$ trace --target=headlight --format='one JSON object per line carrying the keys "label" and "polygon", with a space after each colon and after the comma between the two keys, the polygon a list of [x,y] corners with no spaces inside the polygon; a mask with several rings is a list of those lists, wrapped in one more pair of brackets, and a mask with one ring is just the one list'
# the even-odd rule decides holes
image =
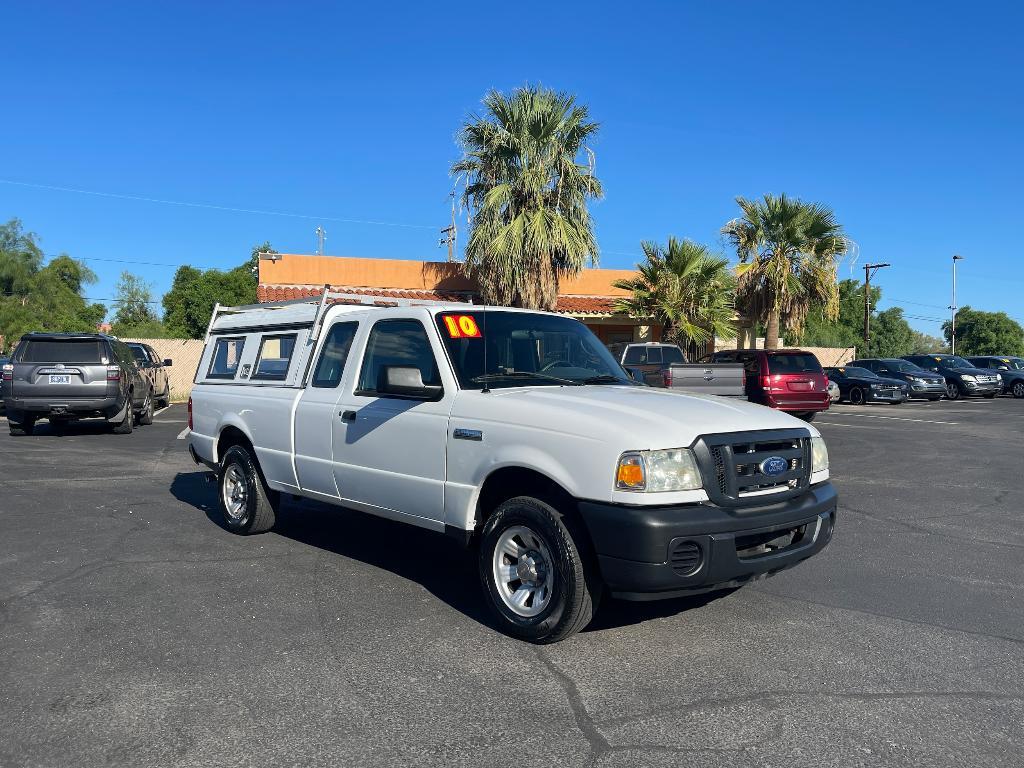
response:
{"label": "headlight", "polygon": [[828,451],[824,439],[820,437],[811,437],[811,465],[812,473],[829,469],[829,460]]}
{"label": "headlight", "polygon": [[962,375],[962,380],[972,382],[976,381],[976,377],[973,375]]}
{"label": "headlight", "polygon": [[619,490],[655,492],[694,490],[701,488],[701,478],[692,453],[689,449],[670,449],[666,450],[628,452],[620,457],[616,472],[615,488]]}
{"label": "headlight", "polygon": [[1002,374],[998,373],[997,372],[996,377],[998,383],[1001,384],[1003,383],[1003,379]]}

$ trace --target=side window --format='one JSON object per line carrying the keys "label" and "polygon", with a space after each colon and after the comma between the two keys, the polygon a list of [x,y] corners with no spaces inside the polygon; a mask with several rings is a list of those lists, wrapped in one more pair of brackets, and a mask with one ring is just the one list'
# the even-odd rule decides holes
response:
{"label": "side window", "polygon": [[137,361],[131,349],[122,342],[116,341],[112,344],[115,356],[125,365],[129,368],[133,366],[137,367],[141,367],[141,361]]}
{"label": "side window", "polygon": [[146,363],[150,362],[145,350],[142,347],[129,347],[129,348],[134,358],[140,367]]}
{"label": "side window", "polygon": [[358,326],[357,322],[340,322],[333,325],[325,341],[311,381],[311,386],[319,388],[336,388],[340,382],[349,351]]}
{"label": "side window", "polygon": [[381,374],[386,366],[410,366],[419,368],[424,384],[437,386],[441,384],[439,371],[424,326],[417,320],[384,320],[376,322],[370,333],[362,365],[356,394],[375,397]]}
{"label": "side window", "polygon": [[244,337],[236,338],[217,338],[207,377],[212,378],[233,379],[236,374],[244,345]]}
{"label": "side window", "polygon": [[162,359],[158,356],[153,348],[147,345],[146,349],[148,353],[150,360],[154,366],[158,367],[162,366]]}
{"label": "side window", "polygon": [[739,354],[736,361],[743,364],[747,375],[759,375],[760,371],[759,361],[756,355],[748,354]]}
{"label": "side window", "polygon": [[269,335],[262,337],[254,372],[250,378],[264,380],[282,380],[286,378],[296,339],[296,334],[289,334],[285,335]]}

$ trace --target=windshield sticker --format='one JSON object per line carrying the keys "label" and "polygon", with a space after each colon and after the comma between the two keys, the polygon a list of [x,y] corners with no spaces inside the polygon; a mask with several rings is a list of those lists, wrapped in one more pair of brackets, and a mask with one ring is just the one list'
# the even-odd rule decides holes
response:
{"label": "windshield sticker", "polygon": [[452,339],[465,338],[481,338],[482,335],[474,318],[469,315],[445,315],[443,318],[447,331]]}

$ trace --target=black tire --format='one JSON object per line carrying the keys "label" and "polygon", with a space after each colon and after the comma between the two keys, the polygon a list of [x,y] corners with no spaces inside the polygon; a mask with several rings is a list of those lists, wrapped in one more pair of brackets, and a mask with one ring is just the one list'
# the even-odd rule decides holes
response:
{"label": "black tire", "polygon": [[165,390],[163,394],[157,398],[156,403],[159,408],[165,408],[170,405],[170,401],[169,384],[165,388]]}
{"label": "black tire", "polygon": [[145,402],[138,415],[138,425],[153,425],[154,411],[152,392],[151,391],[147,393]]}
{"label": "black tire", "polygon": [[1014,398],[1024,398],[1024,381],[1018,380],[1013,383],[1011,390],[1011,392]]}
{"label": "black tire", "polygon": [[866,400],[865,393],[863,389],[859,387],[854,387],[850,389],[849,397],[850,403],[854,405],[863,405]]}
{"label": "black tire", "polygon": [[947,398],[954,401],[960,400],[963,395],[960,385],[955,382],[947,382]]}
{"label": "black tire", "polygon": [[[250,446],[234,445],[227,450],[221,460],[218,475],[218,497],[225,527],[232,532],[242,535],[262,533],[273,528],[281,495],[268,487]],[[230,479],[241,483],[242,504],[236,515],[229,511],[226,499],[235,494],[227,486]]]}
{"label": "black tire", "polygon": [[12,422],[14,421],[9,422],[9,431],[11,436],[30,436],[33,432],[35,424],[35,419],[27,418],[20,423]]}
{"label": "black tire", "polygon": [[114,424],[112,431],[115,434],[129,434],[133,431],[135,415],[133,411],[132,402],[132,394],[129,392],[125,406],[124,415],[121,421]]}
{"label": "black tire", "polygon": [[[538,644],[558,642],[580,631],[591,621],[598,607],[603,588],[596,574],[585,535],[574,519],[564,515],[548,503],[532,497],[521,496],[503,502],[487,520],[482,531],[479,552],[479,573],[485,594],[502,631],[513,636]],[[515,529],[526,529],[541,542],[551,558],[550,569],[542,568],[542,572],[551,575],[550,583],[541,589],[548,590],[545,607],[534,616],[520,616],[508,606],[496,579],[496,550],[502,538]],[[510,561],[513,557],[506,553],[503,558]]]}
{"label": "black tire", "polygon": [[809,423],[814,421],[818,413],[819,412],[813,411],[805,412],[796,413],[795,415],[802,420]]}

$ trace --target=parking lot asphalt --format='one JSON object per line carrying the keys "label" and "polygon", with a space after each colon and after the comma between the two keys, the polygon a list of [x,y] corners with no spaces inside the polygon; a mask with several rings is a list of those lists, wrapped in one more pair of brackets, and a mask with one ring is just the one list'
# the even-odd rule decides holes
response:
{"label": "parking lot asphalt", "polygon": [[1024,766],[1024,401],[1000,400],[833,407],[817,423],[828,442],[841,505],[834,541],[823,554],[793,569],[725,596],[642,604],[608,602],[590,629],[557,646],[536,647],[499,635],[489,625],[472,554],[437,534],[313,503],[287,503],[274,532],[239,538],[217,526],[215,489],[186,455],[181,406],[159,413],[156,424],[121,437],[84,423],[58,437],[42,425],[31,438],[0,436],[0,766],[556,765],[568,766]]}

